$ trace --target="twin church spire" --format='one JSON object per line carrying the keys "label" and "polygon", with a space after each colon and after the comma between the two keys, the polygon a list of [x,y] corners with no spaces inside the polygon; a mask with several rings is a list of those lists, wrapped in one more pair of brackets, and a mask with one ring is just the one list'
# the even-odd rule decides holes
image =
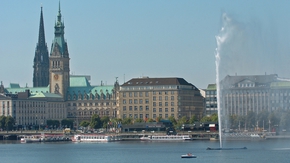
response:
{"label": "twin church spire", "polygon": [[34,63],[33,87],[45,87],[50,86],[50,92],[62,95],[64,98],[69,85],[69,71],[70,73],[69,63],[70,57],[69,59],[68,47],[64,37],[64,24],[61,19],[62,15],[61,16],[60,3],[59,4],[59,9],[56,22],[55,23],[54,39],[51,48],[50,55],[49,55],[47,46],[45,40],[44,27],[42,6],[41,9],[40,23],[39,32],[39,36],[35,54]]}

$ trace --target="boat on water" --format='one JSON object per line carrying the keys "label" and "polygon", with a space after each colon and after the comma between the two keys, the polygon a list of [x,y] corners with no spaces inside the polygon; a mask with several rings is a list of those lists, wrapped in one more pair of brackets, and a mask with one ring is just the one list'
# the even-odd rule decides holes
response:
{"label": "boat on water", "polygon": [[190,136],[188,135],[146,135],[148,136],[143,135],[140,139],[142,141],[178,141],[191,140]]}
{"label": "boat on water", "polygon": [[103,142],[120,141],[121,139],[121,137],[117,136],[106,135],[96,134],[80,134],[78,135],[74,135],[72,139],[73,142]]}
{"label": "boat on water", "polygon": [[247,147],[237,148],[212,148],[208,147],[207,150],[236,150],[247,149]]}
{"label": "boat on water", "polygon": [[264,140],[267,138],[263,135],[262,135],[255,133],[232,133],[228,134],[224,134],[222,135],[222,139],[227,140]]}
{"label": "boat on water", "polygon": [[21,143],[26,143],[37,142],[41,142],[42,138],[40,135],[25,135],[20,139]]}
{"label": "boat on water", "polygon": [[181,155],[181,158],[196,158],[196,156],[191,154],[192,153],[188,153],[184,155]]}

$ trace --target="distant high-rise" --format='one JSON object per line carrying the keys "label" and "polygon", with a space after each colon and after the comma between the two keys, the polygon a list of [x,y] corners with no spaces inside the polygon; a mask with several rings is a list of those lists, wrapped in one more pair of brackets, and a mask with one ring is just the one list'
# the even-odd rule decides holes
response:
{"label": "distant high-rise", "polygon": [[33,69],[34,67],[33,80],[33,87],[47,87],[49,84],[49,65],[48,50],[47,45],[45,41],[45,35],[44,28],[43,17],[42,6],[41,9],[40,19],[39,34],[38,41],[35,52],[34,62]]}

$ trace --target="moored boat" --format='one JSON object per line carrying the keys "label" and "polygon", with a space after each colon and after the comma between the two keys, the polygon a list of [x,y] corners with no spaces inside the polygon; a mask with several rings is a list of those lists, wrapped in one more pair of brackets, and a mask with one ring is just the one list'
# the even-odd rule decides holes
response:
{"label": "moored boat", "polygon": [[143,135],[140,139],[140,140],[145,141],[179,141],[190,140],[192,139],[188,136],[190,135],[153,135],[147,136]]}
{"label": "moored boat", "polygon": [[196,156],[191,154],[192,153],[188,153],[184,155],[181,155],[181,158],[196,158]]}
{"label": "moored boat", "polygon": [[36,142],[41,142],[41,138],[42,140],[41,136],[37,135],[25,135],[21,138],[20,142],[21,140],[21,143],[25,143]]}
{"label": "moored boat", "polygon": [[121,138],[119,137],[109,135],[93,134],[81,134],[77,135],[74,135],[74,137],[72,139],[73,142],[109,142],[119,140],[121,140]]}

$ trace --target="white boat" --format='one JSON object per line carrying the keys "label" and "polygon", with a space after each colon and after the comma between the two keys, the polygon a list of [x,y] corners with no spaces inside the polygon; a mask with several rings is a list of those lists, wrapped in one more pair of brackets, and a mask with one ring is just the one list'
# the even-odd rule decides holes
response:
{"label": "white boat", "polygon": [[21,143],[25,143],[36,142],[41,142],[42,139],[41,136],[37,135],[24,135],[21,139]]}
{"label": "white boat", "polygon": [[153,135],[147,136],[143,135],[140,139],[140,140],[145,141],[179,141],[190,140],[192,139],[188,136],[190,135],[162,135],[164,136],[160,135]]}
{"label": "white boat", "polygon": [[196,156],[191,154],[192,153],[188,153],[184,155],[181,155],[181,158],[196,158]]}
{"label": "white boat", "polygon": [[73,142],[109,142],[118,140],[122,140],[119,138],[117,138],[113,136],[108,135],[92,134],[81,134],[79,135],[74,135],[74,137],[72,139]]}

